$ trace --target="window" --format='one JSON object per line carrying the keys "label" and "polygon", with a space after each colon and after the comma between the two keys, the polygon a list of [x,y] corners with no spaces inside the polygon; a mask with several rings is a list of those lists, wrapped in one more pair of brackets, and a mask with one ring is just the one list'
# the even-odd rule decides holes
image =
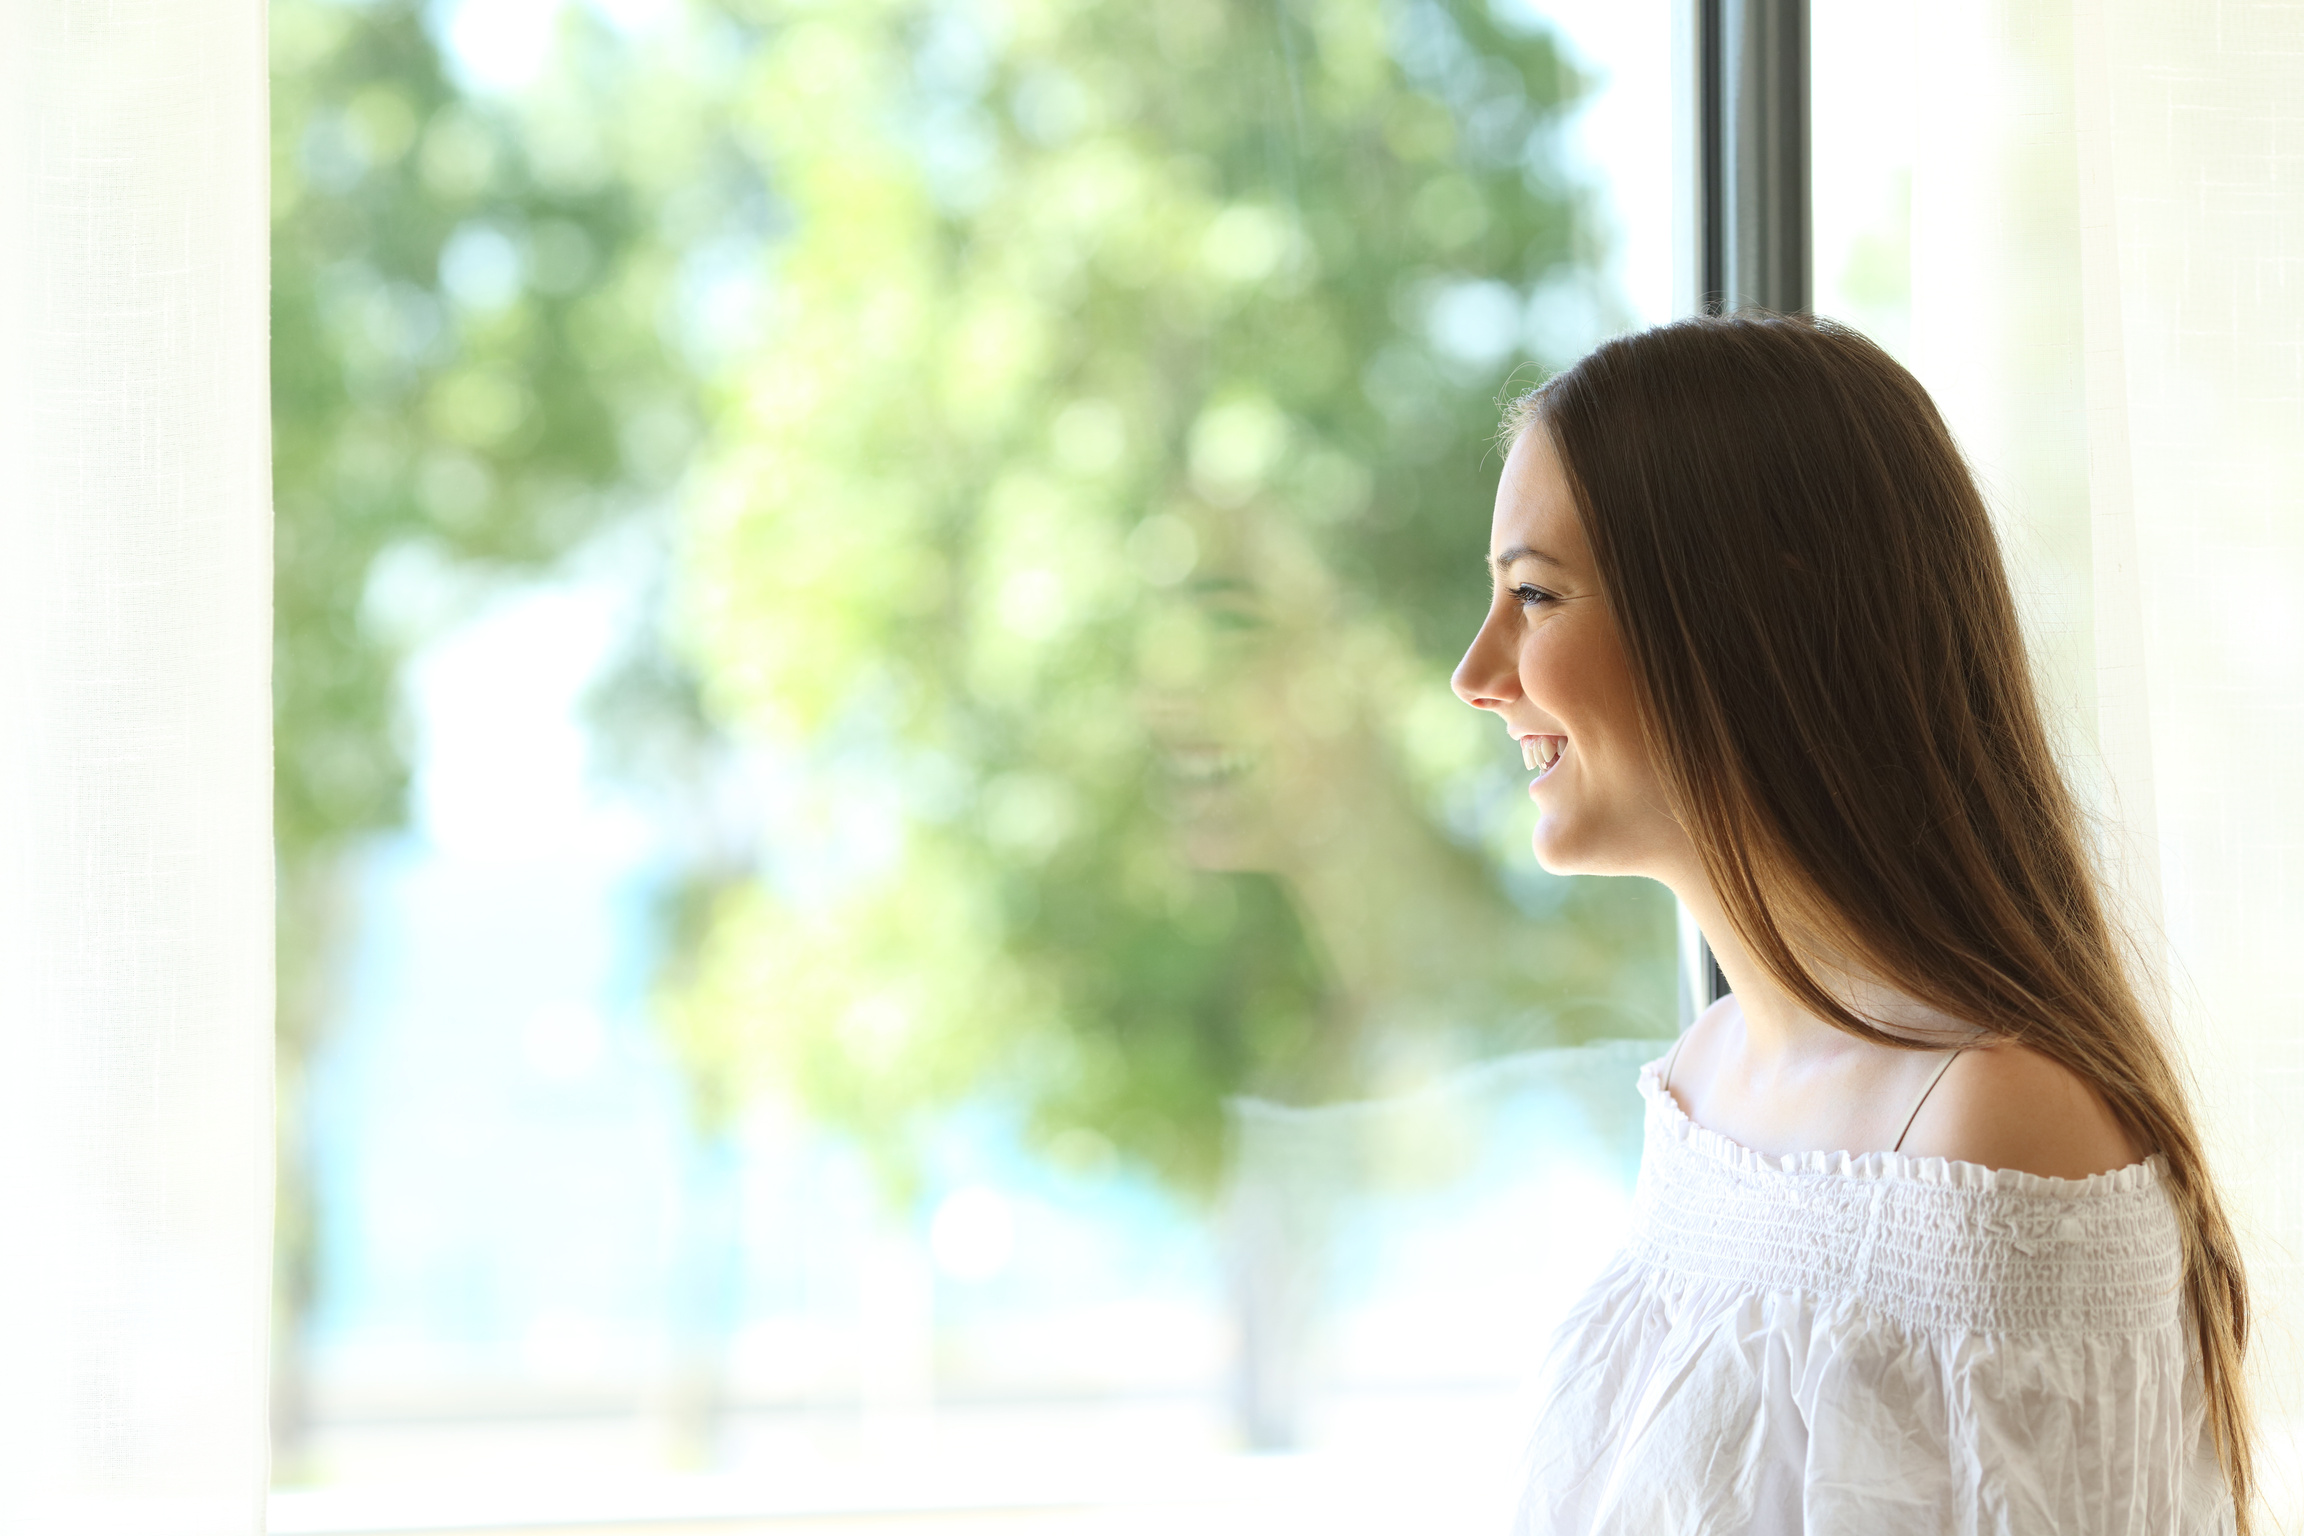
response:
{"label": "window", "polygon": [[[1673,41],[1664,12],[1542,4],[1086,7],[1040,16],[960,3],[774,14],[603,5],[525,12],[294,0],[274,14],[280,155],[279,373],[327,381],[282,405],[283,657],[283,781],[307,818],[284,831],[284,954],[328,956],[290,977],[294,1168],[280,1468],[287,1522],[438,1497],[440,1510],[600,1508],[597,1483],[728,1473],[757,1501],[1303,1500],[1461,1471],[1469,1521],[1522,1425],[1513,1397],[1552,1322],[1614,1242],[1638,1141],[1624,1080],[1675,1028],[1670,901],[1646,884],[1554,879],[1528,859],[1519,764],[1445,682],[1478,617],[1499,396],[1674,305]],[[1298,1451],[1333,1469],[1316,1488],[1239,1450]]]}

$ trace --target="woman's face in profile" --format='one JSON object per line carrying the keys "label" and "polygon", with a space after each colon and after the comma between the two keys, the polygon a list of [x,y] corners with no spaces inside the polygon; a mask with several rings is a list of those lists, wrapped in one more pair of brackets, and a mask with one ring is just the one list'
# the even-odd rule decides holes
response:
{"label": "woman's face in profile", "polygon": [[1600,584],[1569,486],[1547,431],[1539,422],[1522,431],[1506,460],[1495,503],[1489,547],[1493,587],[1488,614],[1453,677],[1454,690],[1470,705],[1496,713],[1537,775],[1529,788],[1541,814],[1532,842],[1538,862],[1553,873],[1664,875],[1693,856],[1684,833],[1665,811],[1665,794],[1642,742],[1628,657]]}

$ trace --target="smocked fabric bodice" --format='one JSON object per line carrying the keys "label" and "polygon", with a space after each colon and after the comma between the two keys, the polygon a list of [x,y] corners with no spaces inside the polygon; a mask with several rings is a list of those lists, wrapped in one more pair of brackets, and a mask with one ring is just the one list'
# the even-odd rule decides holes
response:
{"label": "smocked fabric bodice", "polygon": [[2211,1533],[2232,1529],[2231,1505],[2215,1460],[2185,1326],[2180,1233],[2158,1159],[2073,1181],[1894,1153],[1760,1155],[1687,1120],[1651,1063],[1640,1072],[1646,1131],[1628,1242],[1572,1312],[1552,1344],[1518,1528],[1531,1536],[1716,1532],[2005,1533]]}
{"label": "smocked fabric bodice", "polygon": [[1860,1302],[1878,1315],[1921,1328],[1996,1333],[2131,1331],[2178,1322],[2182,1266],[2179,1229],[2160,1183],[2160,1158],[2074,1181],[1895,1153],[1763,1155],[1692,1123],[1649,1071],[1640,1082],[1650,1116],[1635,1204],[1633,1251],[1664,1274]]}

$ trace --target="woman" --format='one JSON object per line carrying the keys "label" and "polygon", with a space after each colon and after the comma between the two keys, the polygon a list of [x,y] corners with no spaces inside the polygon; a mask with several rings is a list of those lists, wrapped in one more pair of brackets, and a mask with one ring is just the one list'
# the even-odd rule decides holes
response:
{"label": "woman", "polygon": [[1519,1525],[1524,1532],[2245,1533],[2253,1475],[2240,1369],[2248,1314],[2241,1266],[2172,1057],[2155,1033],[2089,865],[2079,814],[2048,747],[1986,507],[1941,419],[1912,375],[1855,332],[1823,320],[1755,315],[1692,320],[1612,341],[1517,403],[1491,531],[1494,600],[1453,681],[1460,697],[1499,716],[1537,772],[1535,854],[1553,872],[1648,875],[1671,888],[1699,921],[1733,989],[1640,1077],[1648,1119],[1632,1238],[1555,1337]]}

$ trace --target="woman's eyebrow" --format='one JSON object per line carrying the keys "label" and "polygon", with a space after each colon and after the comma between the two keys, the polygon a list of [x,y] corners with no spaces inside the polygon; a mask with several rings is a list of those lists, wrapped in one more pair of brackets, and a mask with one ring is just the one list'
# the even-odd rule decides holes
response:
{"label": "woman's eyebrow", "polygon": [[1525,546],[1515,546],[1489,558],[1494,573],[1500,578],[1515,564],[1524,559],[1532,559],[1559,569],[1563,564],[1557,558],[1543,551]]}

